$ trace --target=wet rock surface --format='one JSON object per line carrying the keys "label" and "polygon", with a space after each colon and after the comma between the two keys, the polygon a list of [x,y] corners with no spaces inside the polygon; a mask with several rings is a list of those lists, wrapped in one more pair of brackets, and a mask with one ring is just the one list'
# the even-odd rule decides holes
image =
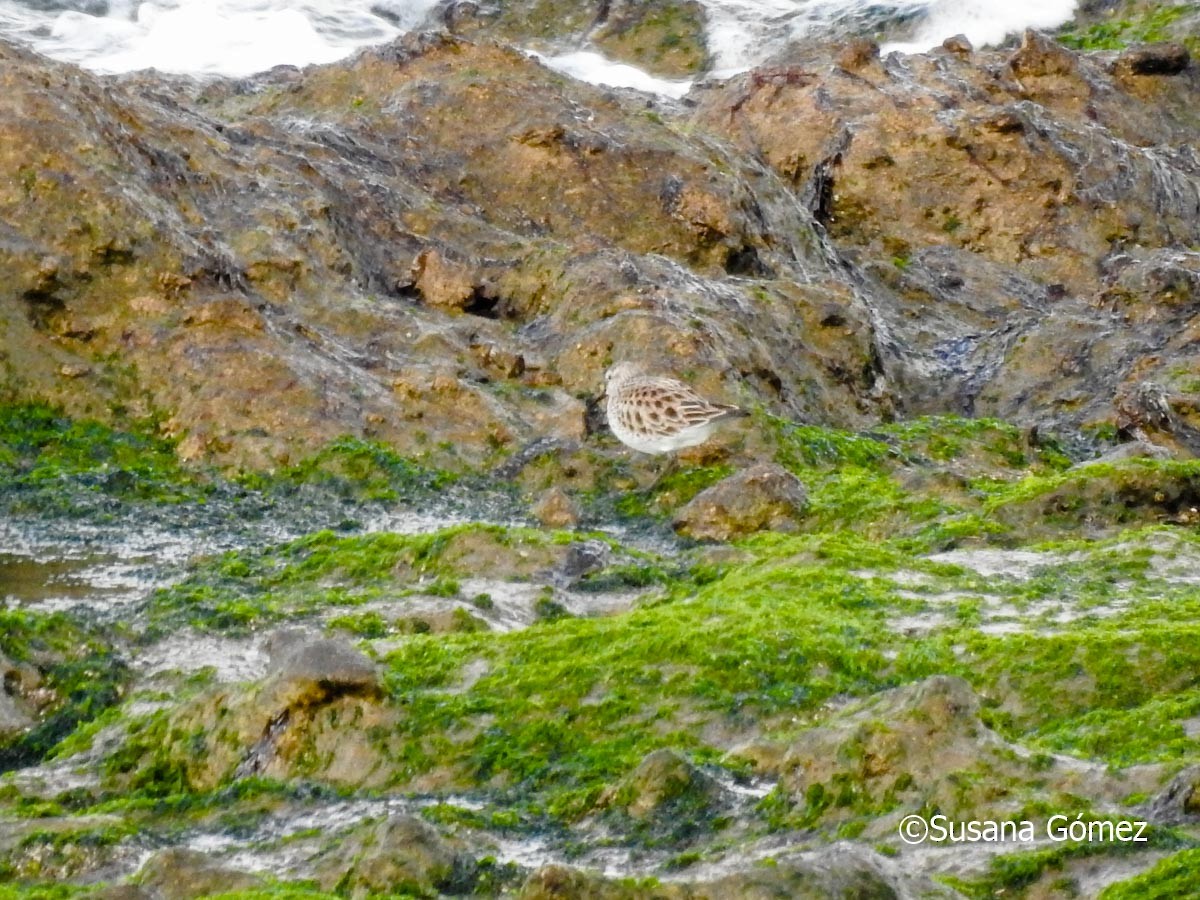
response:
{"label": "wet rock surface", "polygon": [[741,471],[704,490],[677,512],[673,523],[677,532],[695,539],[727,541],[764,529],[786,531],[795,530],[803,513],[807,498],[805,488],[796,477],[781,466],[774,464],[759,464]]}
{"label": "wet rock surface", "polygon": [[[1194,336],[1200,277],[1194,15],[1087,3],[1063,41],[1031,32],[996,50],[953,38],[927,55],[884,55],[874,41],[799,44],[769,67],[698,85],[682,103],[574,83],[505,42],[579,40],[672,78],[709,66],[694,2],[523,3],[440,5],[432,15],[446,30],[412,35],[335,65],[200,82],[146,73],[107,79],[0,45],[0,350],[0,878],[32,890],[101,884],[101,896],[204,896],[223,891],[554,897],[1094,896],[1118,881],[1117,896],[1194,894],[1200,595],[1200,428]],[[746,425],[658,470],[607,436],[598,396],[606,367],[634,357],[752,412]],[[904,816],[1030,820],[1033,839],[914,847],[896,830]],[[1145,846],[1100,838],[1064,845],[1046,831],[1055,813],[1082,821],[1151,823]],[[1074,45],[1135,31],[1137,39],[1082,53]]]}

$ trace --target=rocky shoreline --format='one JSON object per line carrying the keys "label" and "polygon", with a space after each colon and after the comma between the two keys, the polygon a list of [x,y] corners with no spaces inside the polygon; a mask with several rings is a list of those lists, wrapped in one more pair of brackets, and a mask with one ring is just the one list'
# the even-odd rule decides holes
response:
{"label": "rocky shoreline", "polygon": [[[872,41],[798,45],[770,64],[727,80],[702,80],[680,101],[573,82],[510,44],[594,31],[597,44],[668,77],[700,75],[710,63],[692,3],[614,4],[604,27],[516,2],[495,16],[457,3],[442,24],[337,64],[205,82],[151,72],[104,78],[0,42],[0,589],[0,898],[253,896],[786,897],[1183,896],[1198,889],[1200,506],[1200,360],[1192,334],[1200,315],[1200,83],[1193,16],[1172,6],[1088,4],[1068,29],[982,50],[956,38],[926,55],[882,57]],[[597,403],[606,367],[638,358],[752,414],[663,476],[608,435]],[[1030,822],[1031,840],[912,844],[902,830],[910,820]],[[1146,840],[1053,838],[1052,817],[1141,828]]]}

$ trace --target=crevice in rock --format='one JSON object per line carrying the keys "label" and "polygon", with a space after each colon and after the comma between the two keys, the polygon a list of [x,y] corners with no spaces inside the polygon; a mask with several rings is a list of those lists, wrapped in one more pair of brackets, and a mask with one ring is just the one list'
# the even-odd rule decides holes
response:
{"label": "crevice in rock", "polygon": [[725,262],[725,269],[728,275],[754,277],[773,277],[773,273],[761,260],[755,247],[746,245],[730,251]]}
{"label": "crevice in rock", "polygon": [[491,293],[480,287],[476,287],[462,307],[463,312],[484,318],[494,320],[501,318],[502,310],[500,304],[500,297]]}
{"label": "crevice in rock", "polygon": [[40,288],[26,291],[21,297],[27,305],[27,315],[34,328],[40,331],[50,330],[51,318],[65,310],[65,303],[54,292],[52,288]]}
{"label": "crevice in rock", "polygon": [[234,779],[261,774],[275,757],[275,749],[278,739],[290,724],[291,710],[286,708],[268,722],[260,739],[247,753],[235,771]]}

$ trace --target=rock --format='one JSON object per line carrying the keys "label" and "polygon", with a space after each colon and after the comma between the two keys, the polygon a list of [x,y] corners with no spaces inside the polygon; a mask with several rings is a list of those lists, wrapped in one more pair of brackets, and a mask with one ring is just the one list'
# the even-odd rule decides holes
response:
{"label": "rock", "polygon": [[1192,765],[1179,772],[1163,790],[1145,805],[1144,812],[1148,819],[1156,824],[1169,826],[1200,823],[1200,766]]}
{"label": "rock", "polygon": [[574,584],[587,575],[602,569],[612,561],[614,555],[611,547],[603,541],[595,540],[573,541],[568,545],[566,554],[558,565],[541,576],[551,583],[566,587]]}
{"label": "rock", "polygon": [[1068,76],[1077,73],[1079,68],[1076,54],[1053,39],[1036,31],[1027,29],[1022,36],[1021,44],[1009,59],[1009,64],[1013,71],[1020,77]]}
{"label": "rock", "polygon": [[24,684],[26,691],[35,688],[36,684],[25,669],[14,664],[0,652],[0,742],[6,741],[24,732],[33,726],[36,720],[20,698],[19,688]]}
{"label": "rock", "polygon": [[719,798],[720,786],[673,749],[659,749],[647,755],[635,770],[601,795],[597,805],[609,808],[619,808],[635,819],[657,818],[669,823],[676,821],[684,813],[690,822],[709,813]]}
{"label": "rock", "polygon": [[[1193,66],[1173,78],[1123,80],[1107,70],[1105,57],[1074,53],[1046,36],[1028,32],[1017,51],[953,51],[882,62],[878,73],[849,79],[842,70],[809,65],[809,80],[745,75],[718,89],[695,93],[697,125],[720,132],[748,152],[759,154],[808,203],[836,246],[870,273],[881,366],[907,413],[955,410],[969,416],[991,416],[1068,431],[1084,423],[1111,419],[1114,393],[1125,381],[1155,380],[1180,393],[1171,382],[1200,364],[1200,351],[1187,343],[1196,308],[1184,312],[1189,280],[1182,270],[1197,270],[1198,219],[1182,198],[1194,196],[1194,172],[1169,148],[1195,144],[1194,100],[1197,78]],[[1128,291],[1108,263],[1124,256],[1162,273],[1160,297],[1131,281]],[[1071,198],[1097,195],[1110,197],[1115,206],[1073,207]],[[1150,161],[1141,147],[1162,147],[1163,155]],[[1071,159],[1091,160],[1086,174]]]}
{"label": "rock", "polygon": [[952,897],[952,892],[940,888],[932,879],[902,875],[885,857],[866,848],[845,842],[838,842],[826,848],[777,861],[773,867],[758,867],[733,873],[719,879],[692,885],[690,896],[712,900],[735,897],[750,900],[773,900],[784,897],[796,900],[825,900],[829,898],[862,898],[866,900],[895,900],[905,897]]}
{"label": "rock", "polygon": [[1172,421],[1172,413],[1167,393],[1163,386],[1151,381],[1144,381],[1128,386],[1119,393],[1114,401],[1117,417],[1117,428],[1136,435],[1145,429],[1169,429]]}
{"label": "rock", "polygon": [[382,894],[410,894],[418,896],[435,893],[459,895],[471,892],[476,865],[472,858],[440,835],[432,826],[412,816],[398,815],[357,829],[316,862],[317,879],[323,889],[356,896],[374,896]]}
{"label": "rock", "polygon": [[0,741],[7,740],[26,731],[34,725],[36,721],[14,698],[4,691],[0,689]]}
{"label": "rock", "polygon": [[448,260],[435,250],[430,249],[421,252],[414,261],[412,268],[413,284],[424,302],[436,308],[459,311],[467,310],[475,301],[476,285],[471,273],[466,267]]}
{"label": "rock", "polygon": [[186,900],[237,891],[250,891],[266,888],[266,882],[259,876],[228,867],[203,853],[183,848],[173,848],[159,851],[146,862],[135,877],[138,885],[164,900]]}
{"label": "rock", "polygon": [[856,72],[867,66],[878,62],[880,51],[878,43],[868,39],[857,39],[848,43],[837,55],[837,65],[849,72]]}
{"label": "rock", "polygon": [[1200,508],[1200,477],[1185,466],[1171,465],[1169,460],[1161,460],[1158,451],[1148,451],[1148,456],[1121,459],[1101,464],[1096,459],[1069,469],[1066,479],[996,507],[991,513],[997,521],[1023,530],[1026,535],[1060,533],[1065,522],[1089,534],[1100,535],[1138,523],[1157,523],[1172,521],[1190,524]]}
{"label": "rock", "polygon": [[[20,301],[0,309],[0,348],[19,377],[13,397],[62,404],[71,413],[122,408],[133,418],[160,411],[182,458],[264,470],[290,464],[343,434],[378,440],[437,466],[459,470],[493,464],[497,453],[551,435],[582,442],[587,436],[584,396],[595,395],[613,345],[663,365],[696,368],[704,391],[731,372],[747,373],[748,391],[770,393],[781,411],[865,423],[875,405],[871,314],[822,250],[811,220],[779,180],[761,177],[760,163],[664,120],[640,98],[572,81],[511,48],[439,34],[414,34],[330,66],[267,72],[244,80],[197,83],[143,74],[111,82],[5,45],[0,128],[13,159],[39,159],[23,186],[0,197],[3,220],[14,224],[0,244],[0,278]],[[521,23],[636,45],[671,58],[703,29],[701,6],[688,0],[606,4],[607,20],[575,4],[529,0],[470,18],[483,30]],[[842,308],[837,329],[812,327],[832,301]]]}
{"label": "rock", "polygon": [[969,39],[964,34],[958,34],[945,39],[942,44],[943,49],[960,56],[968,56],[973,52],[974,48]]}
{"label": "rock", "polygon": [[1134,47],[1123,51],[1112,64],[1112,71],[1119,76],[1170,76],[1177,75],[1186,70],[1190,62],[1190,53],[1184,45],[1179,43],[1162,43]]}
{"label": "rock", "polygon": [[841,841],[817,850],[796,854],[774,854],[771,866],[756,866],[710,880],[688,880],[677,877],[668,882],[651,886],[631,885],[559,865],[546,866],[536,871],[527,879],[518,896],[523,900],[725,900],[730,897],[751,900],[826,900],[833,897],[884,900],[914,896],[948,899],[956,894],[929,878],[907,874],[897,865],[882,855],[860,846]]}
{"label": "rock", "polygon": [[1079,467],[1094,465],[1102,465],[1132,459],[1154,459],[1163,460],[1176,458],[1176,454],[1170,449],[1146,441],[1137,440],[1117,446],[1096,458],[1079,463]]}
{"label": "rock", "polygon": [[992,784],[1018,778],[1034,778],[1034,767],[1013,757],[1011,749],[979,720],[979,701],[965,679],[935,675],[923,681],[879,694],[860,710],[837,716],[827,723],[800,735],[791,745],[781,764],[779,787],[810,817],[833,821],[853,815],[855,798],[893,797],[900,808],[911,811],[928,803],[951,815],[954,810],[979,812],[1004,795],[993,791]]}
{"label": "rock", "polygon": [[303,696],[316,697],[322,694],[350,693],[371,694],[381,690],[376,665],[361,651],[345,640],[310,636],[300,629],[290,629],[273,635],[267,644],[273,680],[288,692]]}
{"label": "rock", "polygon": [[807,499],[805,488],[795,476],[777,464],[765,463],[756,465],[730,476],[700,493],[676,513],[673,524],[677,532],[694,539],[726,541],[761,530],[793,530],[803,515]]}
{"label": "rock", "polygon": [[612,0],[596,8],[562,0],[509,0],[499,5],[459,2],[448,4],[441,18],[456,33],[469,36],[498,38],[514,44],[548,51],[557,46],[586,46],[590,41],[608,57],[629,63],[654,74],[669,78],[681,78],[699,73],[709,64],[703,4],[688,0]]}
{"label": "rock", "polygon": [[567,493],[559,488],[555,487],[547,490],[538,499],[531,510],[535,519],[545,526],[552,528],[568,528],[577,524],[579,520],[579,510],[577,506]]}
{"label": "rock", "polygon": [[546,865],[532,873],[523,884],[518,895],[519,900],[683,900],[686,896],[678,886],[662,885],[642,887],[625,884],[563,865]]}

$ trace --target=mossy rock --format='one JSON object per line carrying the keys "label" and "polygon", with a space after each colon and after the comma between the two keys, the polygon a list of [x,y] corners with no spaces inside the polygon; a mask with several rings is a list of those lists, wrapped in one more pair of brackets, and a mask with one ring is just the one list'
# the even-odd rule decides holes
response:
{"label": "mossy rock", "polygon": [[151,891],[165,900],[189,900],[237,891],[249,892],[267,887],[267,882],[260,876],[232,868],[201,852],[182,848],[172,848],[159,851],[146,862],[132,881],[138,885]]}
{"label": "mossy rock", "polygon": [[316,861],[317,881],[324,889],[355,897],[400,894],[406,896],[438,896],[446,894],[459,895],[471,892],[475,881],[476,863],[459,844],[443,837],[431,825],[411,816],[401,815],[361,825],[338,840],[337,844]]}
{"label": "mossy rock", "polygon": [[705,14],[703,6],[694,0],[651,0],[647,2],[618,0],[611,4],[608,18],[592,35],[592,40],[609,56],[632,64],[662,77],[673,78],[694,77],[706,69],[710,62],[706,44]]}

